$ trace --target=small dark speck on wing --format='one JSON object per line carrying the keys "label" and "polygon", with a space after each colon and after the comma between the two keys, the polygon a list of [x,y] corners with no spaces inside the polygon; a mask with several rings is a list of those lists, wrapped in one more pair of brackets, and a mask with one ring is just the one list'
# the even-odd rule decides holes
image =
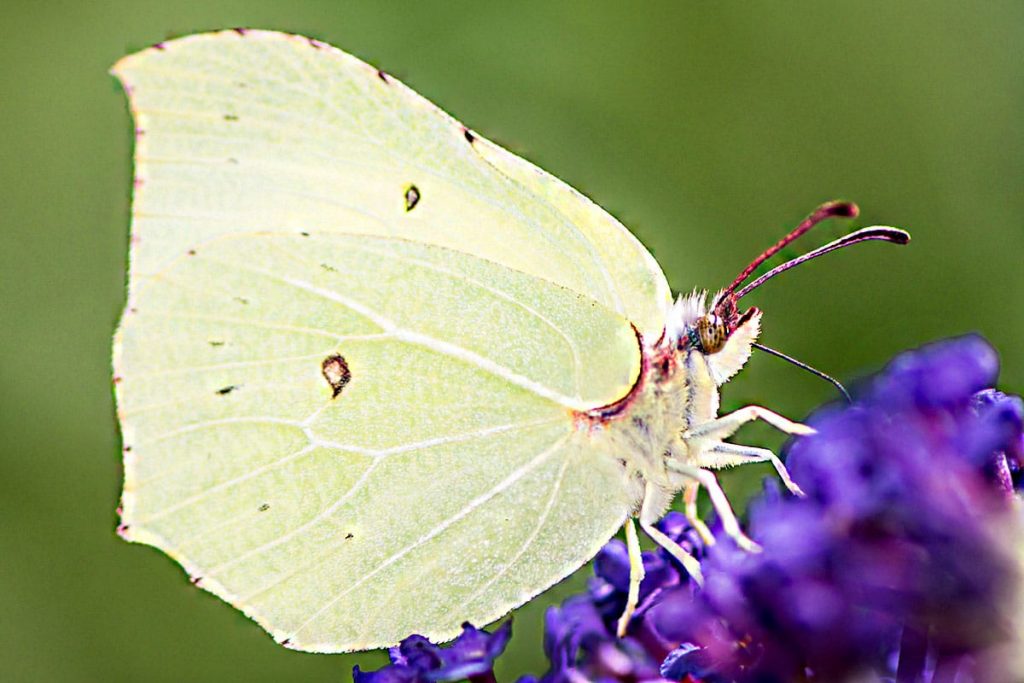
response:
{"label": "small dark speck on wing", "polygon": [[223,396],[228,394],[240,388],[238,385],[229,385],[216,391],[217,394]]}
{"label": "small dark speck on wing", "polygon": [[405,207],[407,213],[417,206],[421,198],[421,193],[418,187],[413,184],[409,184],[406,188],[404,193]]}
{"label": "small dark speck on wing", "polygon": [[351,372],[347,362],[344,357],[339,354],[332,354],[325,359],[322,363],[321,369],[324,377],[332,389],[332,398],[337,398],[351,379]]}

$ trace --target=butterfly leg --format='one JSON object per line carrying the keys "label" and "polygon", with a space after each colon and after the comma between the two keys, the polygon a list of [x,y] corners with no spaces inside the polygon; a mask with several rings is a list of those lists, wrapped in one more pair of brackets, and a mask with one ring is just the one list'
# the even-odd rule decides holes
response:
{"label": "butterfly leg", "polygon": [[761,548],[743,532],[723,490],[722,490],[714,473],[708,470],[675,461],[670,460],[666,463],[670,469],[694,480],[706,488],[726,534],[735,540],[739,547],[749,551],[756,551]]}
{"label": "butterfly leg", "polygon": [[639,603],[639,589],[645,574],[639,542],[634,520],[631,516],[624,525],[630,568],[629,586],[626,605],[623,612],[618,621],[617,632],[619,637],[624,637],[630,621]]}
{"label": "butterfly leg", "polygon": [[682,438],[686,441],[702,439],[716,440],[720,441],[730,436],[743,425],[749,422],[760,419],[786,434],[801,435],[809,435],[815,433],[813,429],[805,425],[791,421],[776,413],[760,406],[748,406],[701,424],[695,425],[682,434]]}
{"label": "butterfly leg", "polygon": [[707,525],[700,519],[697,510],[697,502],[700,485],[697,481],[691,481],[685,485],[683,490],[684,510],[685,517],[700,536],[705,545],[710,546],[715,543],[714,537]]}
{"label": "butterfly leg", "polygon": [[640,520],[641,527],[650,538],[667,551],[681,564],[698,585],[703,585],[703,575],[700,567],[700,563],[674,540],[659,530],[655,525],[662,515],[663,509],[652,503],[660,498],[656,495],[652,495],[650,483],[641,509]]}
{"label": "butterfly leg", "polygon": [[786,467],[775,453],[767,449],[726,443],[720,443],[711,448],[709,454],[713,456],[717,466],[729,466],[760,462],[770,462],[774,467],[782,481],[789,490],[796,495],[804,495],[803,491],[792,479]]}

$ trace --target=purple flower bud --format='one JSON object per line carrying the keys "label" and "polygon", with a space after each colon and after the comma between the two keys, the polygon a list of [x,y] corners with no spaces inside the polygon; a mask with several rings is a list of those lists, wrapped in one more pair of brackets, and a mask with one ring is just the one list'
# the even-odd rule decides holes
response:
{"label": "purple flower bud", "polygon": [[477,629],[468,624],[464,624],[462,634],[446,647],[437,646],[421,635],[411,635],[389,651],[391,664],[375,672],[362,672],[357,665],[353,671],[353,683],[428,683],[464,680],[487,676],[492,672],[494,660],[503,652],[511,636],[511,620],[492,633]]}

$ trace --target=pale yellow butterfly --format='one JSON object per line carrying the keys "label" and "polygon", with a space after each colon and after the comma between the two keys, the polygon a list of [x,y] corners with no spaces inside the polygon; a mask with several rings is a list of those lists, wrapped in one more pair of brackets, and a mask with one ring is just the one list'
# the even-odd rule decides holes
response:
{"label": "pale yellow butterfly", "polygon": [[[697,486],[707,487],[727,533],[750,548],[709,468],[768,459],[794,489],[778,459],[768,451],[722,443],[741,424],[757,417],[797,435],[808,430],[758,406],[718,418],[718,387],[744,365],[758,332],[759,311],[737,309],[742,278],[708,302],[698,293],[672,301],[664,274],[645,248],[616,220],[561,181],[468,130],[390,76],[322,42],[276,32],[237,30],[186,37],[127,57],[113,68],[128,92],[137,127],[129,299],[114,346],[116,394],[124,442],[123,538],[157,546],[183,565],[195,583],[240,608],[288,647],[325,653],[390,646],[414,631],[440,641],[457,635],[464,621],[488,624],[579,568],[625,523],[634,568],[632,605],[642,573],[633,518],[699,578],[699,565],[653,526],[680,490],[694,523]],[[895,239],[896,230],[863,230],[818,251],[865,239]],[[787,240],[827,215],[850,213],[850,204],[827,204]]]}

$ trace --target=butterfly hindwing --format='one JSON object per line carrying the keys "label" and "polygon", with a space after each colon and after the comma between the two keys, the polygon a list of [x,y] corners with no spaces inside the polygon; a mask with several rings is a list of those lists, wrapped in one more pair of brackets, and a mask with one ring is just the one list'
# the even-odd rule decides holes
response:
{"label": "butterfly hindwing", "polygon": [[119,333],[116,363],[119,410],[127,450],[123,535],[159,547],[183,564],[196,582],[243,609],[288,646],[317,651],[341,651],[386,646],[415,631],[440,640],[456,635],[463,620],[488,623],[565,576],[591,557],[621,523],[629,506],[623,474],[605,442],[576,425],[576,409],[601,405],[627,392],[639,373],[639,350],[632,326],[604,306],[572,291],[461,252],[389,238],[312,232],[229,234],[198,245],[140,286]]}

